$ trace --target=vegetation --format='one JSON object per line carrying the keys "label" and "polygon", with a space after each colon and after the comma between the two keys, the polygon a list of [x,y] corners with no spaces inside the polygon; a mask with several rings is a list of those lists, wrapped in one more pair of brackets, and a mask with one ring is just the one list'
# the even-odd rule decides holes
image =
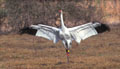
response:
{"label": "vegetation", "polygon": [[82,41],[80,45],[77,45],[76,42],[74,42],[72,43],[72,47],[70,51],[70,62],[68,65],[67,62],[66,55],[64,47],[61,42],[57,43],[58,44],[53,44],[52,41],[47,40],[42,38],[40,38],[25,34],[23,35],[17,35],[13,34],[9,35],[1,35],[0,38],[0,69],[68,69],[66,68],[73,69],[119,69],[120,67],[120,35],[120,27],[118,26],[111,26],[111,30],[110,32],[106,32],[102,34],[97,35],[87,39],[84,41]]}
{"label": "vegetation", "polygon": [[85,0],[75,0],[77,1],[71,0],[37,0],[0,0],[0,25],[1,30],[0,28],[1,33],[16,32],[17,32],[21,29],[25,27],[27,27],[31,25],[32,24],[40,24],[38,23],[46,24],[54,26],[56,26],[56,21],[59,21],[59,15],[58,10],[61,9],[64,11],[64,19],[67,26],[70,27],[81,24],[86,23],[92,21],[98,21],[104,23],[119,23],[120,17],[119,9],[120,7],[119,5],[120,1],[118,0]]}
{"label": "vegetation", "polygon": [[[120,24],[117,23],[120,23],[120,0],[0,0],[0,34],[8,34],[9,32],[9,35],[0,35],[0,69],[69,69],[120,69]],[[65,24],[69,27],[70,27],[82,24],[87,22],[94,21],[98,21],[102,23],[115,24],[113,25],[109,25],[111,29],[111,31],[110,32],[106,32],[102,34],[89,38],[84,41],[83,40],[79,46],[74,40],[72,44],[72,48],[70,51],[70,64],[66,64],[66,56],[64,48],[61,42],[57,43],[58,44],[53,44],[53,42],[45,39],[43,38],[33,36],[26,34],[20,35],[14,33],[18,33],[20,29],[26,28],[32,24],[38,24],[40,23],[55,26],[57,26],[60,20],[59,21],[59,16],[58,9],[62,9],[64,14],[64,18]]]}

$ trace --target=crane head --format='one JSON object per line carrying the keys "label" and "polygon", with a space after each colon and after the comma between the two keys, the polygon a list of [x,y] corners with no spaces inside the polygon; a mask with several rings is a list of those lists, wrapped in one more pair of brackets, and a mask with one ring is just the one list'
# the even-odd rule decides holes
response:
{"label": "crane head", "polygon": [[59,10],[60,14],[62,11],[63,10]]}

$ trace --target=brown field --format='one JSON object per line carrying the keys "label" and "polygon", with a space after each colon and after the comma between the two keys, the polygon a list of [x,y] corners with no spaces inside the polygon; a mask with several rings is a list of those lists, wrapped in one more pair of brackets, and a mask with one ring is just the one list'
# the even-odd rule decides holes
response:
{"label": "brown field", "polygon": [[89,38],[84,41],[83,40],[79,46],[77,43],[73,42],[73,47],[71,48],[70,57],[70,62],[68,65],[66,62],[66,57],[65,50],[61,42],[54,44],[52,42],[45,39],[32,36],[27,34],[21,35],[13,34],[5,35],[1,35],[0,38],[0,69],[120,69],[120,25],[118,26],[114,26],[116,27],[111,26],[111,30],[110,32],[106,32],[93,37]]}

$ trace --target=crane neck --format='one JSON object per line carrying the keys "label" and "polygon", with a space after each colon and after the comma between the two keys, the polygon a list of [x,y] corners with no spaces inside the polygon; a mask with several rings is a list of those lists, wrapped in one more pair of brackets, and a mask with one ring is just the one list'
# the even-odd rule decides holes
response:
{"label": "crane neck", "polygon": [[61,29],[65,29],[65,27],[63,19],[63,14],[62,10],[60,15],[61,21]]}

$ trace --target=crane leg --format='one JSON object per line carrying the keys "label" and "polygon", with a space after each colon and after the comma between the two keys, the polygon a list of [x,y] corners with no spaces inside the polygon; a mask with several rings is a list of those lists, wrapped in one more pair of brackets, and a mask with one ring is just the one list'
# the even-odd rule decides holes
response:
{"label": "crane leg", "polygon": [[66,49],[67,61],[68,64],[69,62],[69,54],[70,50],[68,49]]}

